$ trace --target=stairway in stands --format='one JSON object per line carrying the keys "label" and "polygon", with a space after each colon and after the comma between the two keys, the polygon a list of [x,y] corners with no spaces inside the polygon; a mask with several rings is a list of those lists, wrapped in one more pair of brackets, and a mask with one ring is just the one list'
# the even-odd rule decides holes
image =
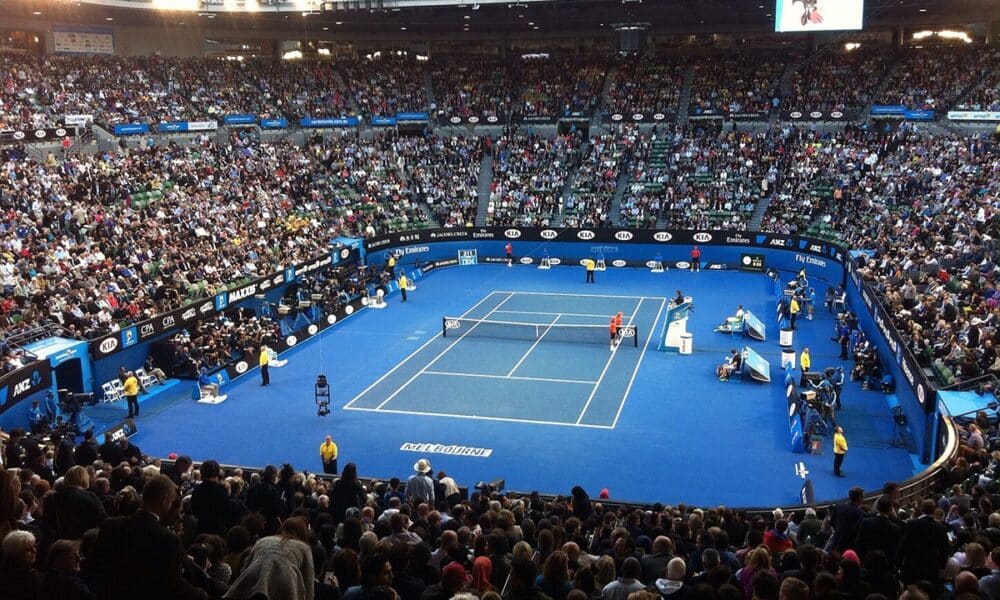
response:
{"label": "stairway in stands", "polygon": [[[785,106],[791,97],[793,90],[793,78],[798,69],[802,67],[805,61],[800,59],[796,59],[789,62],[779,82],[779,96],[781,100],[779,106],[779,110],[785,110]],[[769,120],[772,123],[779,123],[780,113],[777,112],[772,114]]]}
{"label": "stairway in stands", "polygon": [[582,160],[582,157],[586,156],[589,148],[589,141],[584,139],[581,143],[575,156],[571,160],[571,164],[569,170],[561,195],[561,205],[558,213],[553,215],[550,223],[552,227],[558,227],[562,226],[563,216],[567,200],[574,193],[579,166]]}
{"label": "stairway in stands", "polygon": [[617,75],[618,68],[616,64],[612,64],[607,71],[600,97],[597,111],[594,117],[596,117],[596,124],[601,124],[603,121],[603,116],[606,111],[609,100],[610,91]]}
{"label": "stairway in stands", "polygon": [[679,100],[677,122],[680,126],[687,124],[688,120],[691,92],[693,81],[695,74],[694,66],[689,64],[685,70],[683,84]]}
{"label": "stairway in stands", "polygon": [[900,55],[894,61],[886,70],[880,81],[874,88],[869,99],[868,103],[864,108],[862,114],[859,116],[861,121],[867,119],[871,112],[872,105],[880,102],[882,94],[887,89],[895,74],[903,68],[907,62],[905,56]]}
{"label": "stairway in stands", "polygon": [[771,201],[771,196],[767,195],[759,200],[752,214],[747,227],[749,231],[759,231],[763,220]]}
{"label": "stairway in stands", "polygon": [[425,72],[425,83],[426,105],[428,109],[436,106],[436,100],[433,88],[433,84],[431,71],[428,67]]}
{"label": "stairway in stands", "polygon": [[630,175],[631,157],[626,157],[623,161],[619,168],[619,174],[610,209],[610,223],[619,223],[620,219],[621,205],[623,197],[629,186],[630,180]]}
{"label": "stairway in stands", "polygon": [[350,108],[353,114],[360,115],[360,109],[355,97],[354,97],[343,78],[339,70],[335,70],[333,73],[333,78],[339,88],[348,99]]}
{"label": "stairway in stands", "polygon": [[489,203],[490,201],[490,190],[493,177],[493,157],[491,152],[485,152],[482,159],[478,181],[478,200],[477,213],[475,219],[475,225],[480,227],[487,225]]}

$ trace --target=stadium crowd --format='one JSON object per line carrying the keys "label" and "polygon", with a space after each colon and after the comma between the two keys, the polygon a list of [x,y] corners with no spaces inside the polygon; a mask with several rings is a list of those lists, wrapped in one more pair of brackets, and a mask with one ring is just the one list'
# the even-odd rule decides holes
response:
{"label": "stadium crowd", "polygon": [[588,114],[599,105],[607,68],[606,61],[587,56],[557,56],[542,55],[524,57],[517,65],[518,73],[517,77],[522,96],[515,112],[525,116],[560,116],[567,112],[582,112]]}
{"label": "stadium crowd", "polygon": [[[880,96],[879,104],[904,105],[910,109],[941,110],[952,106],[954,101],[979,82],[978,78],[980,61],[991,56],[976,49],[962,49],[943,52],[936,48],[914,49],[905,54],[903,62],[891,76]],[[986,62],[986,68],[994,68],[993,64]]]}
{"label": "stadium crowd", "polygon": [[791,95],[782,102],[787,110],[807,112],[815,110],[824,111],[859,112],[872,102],[872,95],[884,75],[893,56],[883,48],[863,45],[850,51],[827,51],[808,58],[796,70],[791,79]]}
{"label": "stadium crowd", "polygon": [[[388,132],[367,140],[354,135],[332,135],[299,148],[287,143],[265,144],[245,143],[235,136],[224,145],[205,138],[196,146],[156,145],[116,153],[74,154],[40,163],[32,159],[9,159],[3,166],[4,178],[0,180],[0,207],[4,208],[1,318],[7,333],[56,322],[69,335],[90,339],[285,266],[309,260],[328,249],[331,230],[360,237],[422,225],[437,215],[444,225],[466,225],[475,211],[479,140],[458,138],[404,138]],[[433,164],[424,163],[428,156],[436,157]]]}
{"label": "stadium crowd", "polygon": [[208,460],[195,467],[187,456],[175,457],[172,465],[144,455],[130,440],[59,440],[55,451],[44,451],[34,436],[15,429],[5,448],[5,467],[0,473],[0,589],[9,600],[78,599],[335,598],[438,600],[557,600],[777,600],[994,599],[1000,597],[1000,501],[995,482],[998,465],[996,423],[982,413],[963,427],[959,456],[946,468],[946,487],[926,498],[902,500],[898,483],[887,483],[878,495],[866,500],[862,488],[851,488],[847,500],[823,510],[751,513],[726,508],[655,504],[642,507],[610,503],[606,489],[594,500],[580,486],[554,499],[475,488],[468,497],[454,480],[421,458],[412,471],[386,482],[360,480],[352,462],[336,478],[322,477],[286,465],[253,472]]}
{"label": "stadium crowd", "polygon": [[555,138],[544,138],[538,135],[515,132],[498,138],[494,148],[493,181],[491,185],[489,205],[489,223],[499,225],[547,226],[562,212],[564,185],[572,167],[578,159],[577,141],[574,136],[559,136]]}
{"label": "stadium crowd", "polygon": [[785,68],[786,61],[776,56],[745,54],[741,53],[730,57],[701,61],[695,64],[690,95],[690,114],[696,114],[710,109],[736,113],[747,112],[759,112],[767,114],[781,106],[778,85]]}
{"label": "stadium crowd", "polygon": [[448,116],[456,116],[463,117],[476,116],[480,118],[491,116],[506,118],[510,113],[514,102],[512,81],[508,66],[504,62],[494,58],[475,56],[469,56],[437,58],[432,62],[433,70],[432,74],[434,97],[437,110]]}
{"label": "stadium crowd", "polygon": [[637,113],[650,116],[658,113],[667,114],[677,112],[684,81],[684,64],[678,57],[633,57],[620,61],[617,66],[615,77],[609,89],[608,97],[607,112],[631,116]]}

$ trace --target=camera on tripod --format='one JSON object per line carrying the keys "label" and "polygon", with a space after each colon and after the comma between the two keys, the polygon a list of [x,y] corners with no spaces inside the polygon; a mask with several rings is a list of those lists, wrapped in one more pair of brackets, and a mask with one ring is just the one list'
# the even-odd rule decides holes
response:
{"label": "camera on tripod", "polygon": [[330,402],[330,388],[326,376],[320,373],[317,378],[314,388],[314,396],[317,407],[317,416],[327,416],[330,412],[329,406]]}

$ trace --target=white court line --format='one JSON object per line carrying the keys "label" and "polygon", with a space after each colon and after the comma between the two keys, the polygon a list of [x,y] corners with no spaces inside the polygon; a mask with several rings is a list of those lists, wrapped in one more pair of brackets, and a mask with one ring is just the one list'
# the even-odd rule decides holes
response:
{"label": "white court line", "polygon": [[472,377],[532,381],[552,382],[593,385],[598,382],[592,381],[533,377],[523,376],[510,376],[486,374],[454,372],[426,371],[423,374],[432,375]]}
{"label": "white court line", "polygon": [[590,317],[607,319],[609,315],[605,314],[578,313],[556,312],[528,311],[508,310],[497,311],[497,313],[522,314],[545,315],[549,316],[554,315],[576,317]]}
{"label": "white court line", "polygon": [[538,337],[521,358],[506,375],[510,378],[513,374],[521,365],[538,345],[547,333],[551,330],[553,325],[559,320],[560,314],[557,314],[555,319],[551,323],[545,324],[538,324],[541,326],[547,326],[544,332],[540,335]]}
{"label": "white court line", "polygon": [[[352,407],[350,406],[373,388],[402,366],[431,343],[441,336],[441,331],[435,335],[381,377],[370,385],[356,396],[342,408],[346,409]],[[462,316],[467,315],[497,292],[491,292],[465,312]]]}
{"label": "white court line", "polygon": [[656,324],[660,318],[665,304],[665,300],[660,302],[660,307],[654,320],[639,358],[631,376],[628,384],[620,402],[615,418],[611,426],[612,430],[616,427],[617,423],[633,384],[642,361],[647,351],[650,342],[655,334],[656,328]]}
{"label": "white court line", "polygon": [[589,428],[594,429],[613,429],[605,425],[578,424],[567,422],[551,421],[527,419],[503,417],[492,417],[473,415],[468,415],[404,410],[388,409],[380,409],[356,407],[345,407],[346,410],[401,414],[404,415],[414,415],[436,417],[447,417],[486,421],[499,421],[523,424],[531,424]]}
{"label": "white court line", "polygon": [[529,295],[556,296],[588,297],[603,298],[639,299],[662,300],[666,300],[666,297],[633,296],[619,295],[585,294],[570,293],[548,292],[511,291],[507,290],[495,290],[496,293],[503,293]]}
{"label": "white court line", "polygon": [[[463,333],[416,373],[407,380],[403,385],[399,387],[375,408],[379,410],[389,402],[404,389],[446,354],[477,326],[478,324],[471,327]],[[509,295],[495,307],[484,316],[481,320],[485,320],[499,308],[513,297],[513,293],[509,293]]]}
{"label": "white court line", "polygon": [[[576,421],[577,426],[580,424],[600,386],[601,382],[605,376],[615,356],[616,351],[619,348],[621,341],[611,349],[611,355],[605,365],[581,412]],[[643,300],[641,298],[635,309],[629,317],[628,324],[630,326]]]}

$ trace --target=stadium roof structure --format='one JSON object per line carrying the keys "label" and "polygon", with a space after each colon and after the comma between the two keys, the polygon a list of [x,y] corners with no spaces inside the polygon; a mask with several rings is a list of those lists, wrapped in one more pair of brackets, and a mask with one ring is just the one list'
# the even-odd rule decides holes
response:
{"label": "stadium roof structure", "polygon": [[[504,35],[549,36],[553,34],[586,35],[611,32],[618,23],[640,23],[659,33],[693,34],[770,32],[774,29],[775,0],[481,0],[477,2],[458,2],[451,0],[0,0],[0,13],[12,18],[34,19],[48,24],[53,22],[177,27],[190,27],[199,24],[212,28],[240,30],[254,29],[301,35],[304,28],[325,27],[344,34],[404,34],[408,36],[469,34],[474,37]],[[998,20],[995,0],[865,0],[865,28],[907,27],[977,23]]]}

